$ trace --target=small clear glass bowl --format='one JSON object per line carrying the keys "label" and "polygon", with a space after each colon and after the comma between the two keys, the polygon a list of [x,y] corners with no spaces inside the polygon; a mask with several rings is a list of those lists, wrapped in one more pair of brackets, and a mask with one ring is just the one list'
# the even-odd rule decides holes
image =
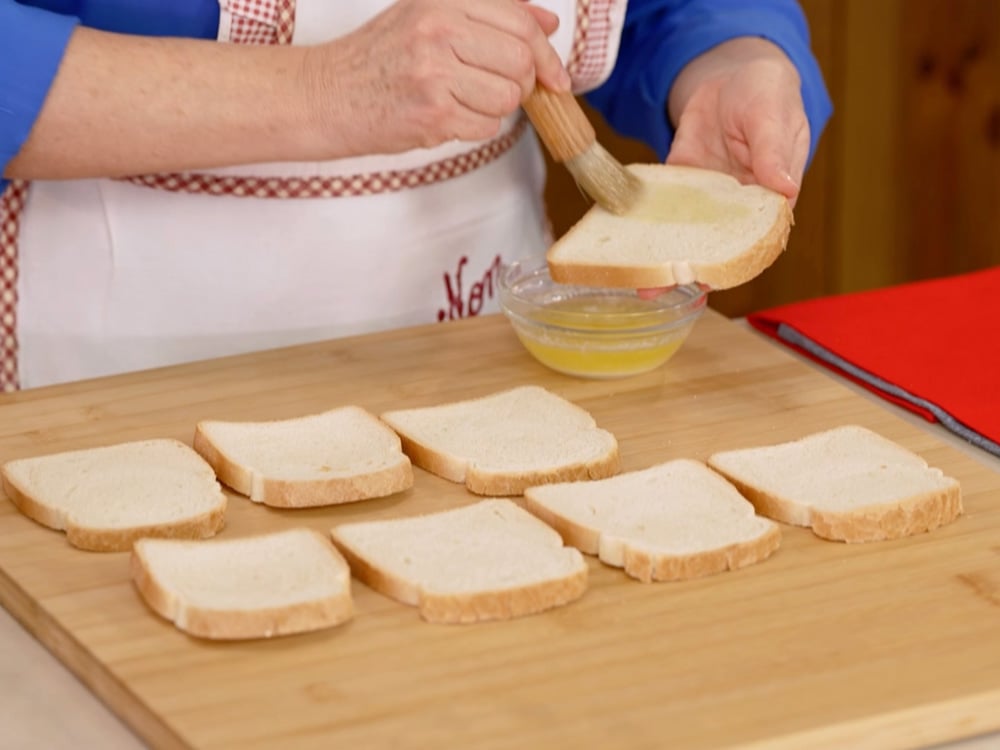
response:
{"label": "small clear glass bowl", "polygon": [[651,299],[641,299],[635,290],[594,288],[559,284],[552,281],[544,257],[513,262],[501,271],[499,289],[500,306],[523,345],[538,361],[554,370],[577,377],[601,379],[620,378],[647,372],[662,366],[676,353],[705,309],[708,294],[696,284],[674,287]]}

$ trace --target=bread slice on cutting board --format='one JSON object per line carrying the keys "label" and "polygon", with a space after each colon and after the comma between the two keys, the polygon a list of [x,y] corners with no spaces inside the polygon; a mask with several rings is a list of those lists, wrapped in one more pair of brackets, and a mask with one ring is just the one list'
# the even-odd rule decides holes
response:
{"label": "bread slice on cutting board", "polygon": [[874,432],[860,426],[846,425],[781,444],[715,453],[708,460],[709,465],[732,481],[764,516],[790,524],[809,527],[821,538],[850,542],[864,542],[894,539],[925,532],[954,521],[962,512],[960,482],[929,466],[921,457]]}
{"label": "bread slice on cutting board", "polygon": [[280,508],[299,508],[332,505],[385,496],[406,490],[414,484],[410,459],[402,453],[399,437],[388,427],[367,411],[357,406],[346,406],[318,414],[283,420],[260,422],[201,421],[197,426],[193,443],[196,450],[207,460],[223,483],[254,501]]}
{"label": "bread slice on cutting board", "polygon": [[644,582],[685,580],[748,566],[769,557],[780,545],[781,535],[778,525],[755,514],[754,508],[730,483],[699,461],[680,459],[598,481],[561,483],[526,489],[524,507],[560,533],[565,542]]}
{"label": "bread slice on cutting board", "polygon": [[309,529],[293,529],[259,536],[202,542],[144,539],[135,543],[130,563],[134,585],[150,608],[185,632],[205,639],[240,639],[263,638],[311,631],[338,625],[354,616],[348,564],[324,536]]}
{"label": "bread slice on cutting board", "polygon": [[551,482],[612,476],[621,469],[617,440],[611,433],[599,428],[591,415],[580,407],[538,386],[523,386],[480,398],[427,407],[386,412],[380,416],[402,437],[403,449],[416,465],[454,482],[464,483],[471,492],[482,495],[520,495],[526,487]]}
{"label": "bread slice on cutting board", "polygon": [[210,466],[187,445],[173,439],[154,439],[14,460],[5,464],[1,471],[4,491],[21,513],[45,526],[64,531],[70,544],[78,548],[95,551],[122,551],[130,549],[135,541],[143,537],[204,538],[214,535],[224,524],[226,498]]}
{"label": "bread slice on cutting board", "polygon": [[503,499],[486,499],[465,507],[409,518],[341,524],[332,529],[332,539],[348,560],[354,576],[372,588],[404,604],[415,606],[426,621],[443,623],[469,623],[490,620],[502,620],[528,615],[569,603],[583,595],[587,586],[588,566],[578,550],[564,546],[557,532],[510,501]]}
{"label": "bread slice on cutting board", "polygon": [[615,215],[595,205],[548,250],[547,259],[551,276],[556,282],[597,287],[650,288],[699,283],[713,289],[725,289],[746,283],[768,268],[785,248],[794,217],[786,197],[758,185],[742,185],[728,174],[699,168],[653,164],[638,164],[627,167],[641,179],[644,191],[638,203],[625,215]]}

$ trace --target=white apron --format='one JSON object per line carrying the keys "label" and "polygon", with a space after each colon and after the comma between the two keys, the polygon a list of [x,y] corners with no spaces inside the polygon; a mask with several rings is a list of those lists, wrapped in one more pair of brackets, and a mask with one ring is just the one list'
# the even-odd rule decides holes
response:
{"label": "white apron", "polygon": [[[89,180],[33,183],[24,198],[24,184],[11,185],[0,212],[0,350],[0,386],[25,388],[384,329],[464,317],[496,309],[497,278],[501,264],[517,257],[544,252],[548,237],[543,205],[544,164],[538,144],[521,114],[506,119],[497,138],[481,143],[453,142],[431,149],[318,163],[270,164],[186,174],[141,176],[130,180]],[[315,0],[221,0],[220,42],[312,44],[349,33],[394,1],[340,2]],[[592,88],[611,74],[625,11],[625,0],[541,0],[537,3],[559,14],[562,23],[552,42],[569,68],[578,92]]]}

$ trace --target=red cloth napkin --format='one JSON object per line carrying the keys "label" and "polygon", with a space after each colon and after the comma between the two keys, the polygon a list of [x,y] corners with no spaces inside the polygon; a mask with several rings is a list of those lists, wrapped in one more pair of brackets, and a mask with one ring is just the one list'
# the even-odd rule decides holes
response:
{"label": "red cloth napkin", "polygon": [[834,296],[782,306],[752,314],[747,319],[754,327],[848,377],[888,399],[944,426],[994,454],[1000,453],[1000,268],[866,292]]}

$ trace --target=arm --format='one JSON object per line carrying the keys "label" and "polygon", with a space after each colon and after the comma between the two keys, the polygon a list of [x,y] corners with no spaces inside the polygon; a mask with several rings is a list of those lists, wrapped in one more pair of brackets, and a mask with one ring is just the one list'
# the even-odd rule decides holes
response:
{"label": "arm", "polygon": [[[545,36],[554,30],[555,17],[517,2],[401,0],[352,34],[316,47],[249,47],[173,38],[157,39],[79,28],[70,31],[64,55],[49,66],[57,68],[49,90],[36,93],[39,109],[28,136],[4,169],[4,177],[61,179],[190,169],[277,160],[319,160],[429,146],[454,138],[473,140],[494,135],[502,117],[515,110],[537,77],[552,88],[566,90],[569,79]],[[0,0],[0,7],[18,22],[17,5]]]}
{"label": "arm", "polygon": [[[42,107],[46,93],[54,78],[66,44],[77,24],[76,19],[56,15],[23,6],[10,0],[0,0],[0,71],[0,167],[4,166],[18,153]],[[5,187],[0,179],[0,191]]]}
{"label": "arm", "polygon": [[[773,74],[784,64],[798,94],[798,103],[808,123],[808,147],[802,161],[811,158],[832,108],[817,62],[811,52],[807,25],[801,9],[794,0],[761,0],[751,3],[741,0],[630,0],[619,61],[609,80],[588,98],[620,132],[647,142],[664,159],[670,153],[676,129],[692,96],[708,78],[718,75],[730,62],[738,66],[753,60]],[[781,86],[788,86],[789,80],[782,79]]]}
{"label": "arm", "polygon": [[338,144],[320,144],[309,121],[305,95],[297,82],[307,54],[303,48],[239,47],[197,40],[144,38],[78,27],[72,34],[55,78],[26,141],[4,171],[6,177],[61,179],[95,176],[115,176],[164,170],[180,170],[286,158],[307,158],[338,150]]}
{"label": "arm", "polygon": [[0,192],[5,186],[4,175],[8,164],[19,152],[40,113],[74,30],[80,24],[105,30],[139,34],[214,39],[218,29],[219,7],[216,0],[135,0],[127,4],[113,0],[0,0],[0,47],[4,52],[0,59]]}

